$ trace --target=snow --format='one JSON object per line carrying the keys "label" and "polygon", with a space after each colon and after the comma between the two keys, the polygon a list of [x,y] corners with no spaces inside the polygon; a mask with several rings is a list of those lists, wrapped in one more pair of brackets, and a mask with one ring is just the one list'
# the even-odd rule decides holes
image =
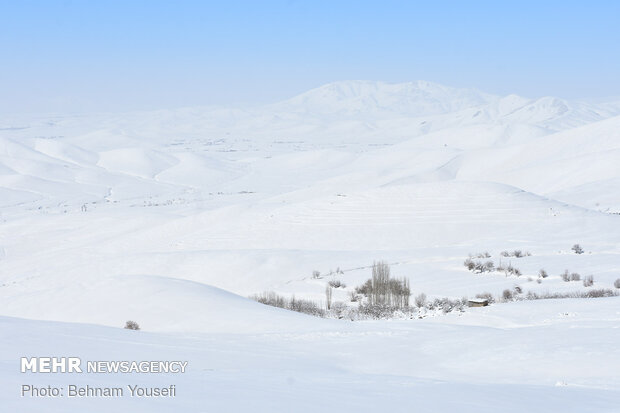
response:
{"label": "snow", "polygon": [[[118,114],[0,117],[0,328],[1,403],[13,411],[317,411],[425,410],[440,411],[615,411],[619,397],[618,298],[519,301],[408,320],[357,321],[322,319],[261,305],[245,297],[266,291],[313,300],[323,306],[326,281],[336,278],[347,285],[334,290],[334,301],[348,301],[348,293],[369,278],[373,260],[389,261],[394,276],[410,278],[413,295],[458,298],[519,287],[526,293],[567,293],[612,287],[620,272],[620,191],[620,106],[615,102],[574,102],[551,97],[531,99],[514,95],[502,97],[420,81],[401,84],[348,80],[329,84],[276,104],[249,108],[194,108]],[[67,385],[74,382],[113,386],[129,379],[113,375],[45,376],[17,373],[19,357],[39,355],[77,356],[100,360],[188,359],[192,368],[182,376],[143,375],[130,380],[154,386],[176,384],[180,394],[173,400],[21,399],[18,388],[22,382]],[[468,272],[462,262],[471,254],[488,251],[494,263],[510,264],[522,270],[522,277]],[[594,287],[560,280],[563,270],[594,276]],[[532,253],[524,258],[500,257],[501,251],[519,249]],[[139,322],[141,332],[121,329],[129,319]],[[574,254],[570,249],[577,242],[586,253]],[[550,276],[537,282],[540,268]]]}

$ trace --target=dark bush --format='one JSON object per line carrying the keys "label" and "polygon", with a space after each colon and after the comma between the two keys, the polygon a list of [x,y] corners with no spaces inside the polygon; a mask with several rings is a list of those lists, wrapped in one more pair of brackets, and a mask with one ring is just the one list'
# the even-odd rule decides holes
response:
{"label": "dark bush", "polygon": [[485,263],[479,266],[477,266],[478,271],[481,272],[493,272],[495,268],[494,263],[491,261],[486,261]]}
{"label": "dark bush", "polygon": [[585,252],[579,244],[574,244],[572,248],[571,249],[577,254],[582,254]]}
{"label": "dark bush", "polygon": [[335,279],[328,281],[328,283],[332,288],[346,288],[346,284],[337,279]]}
{"label": "dark bush", "polygon": [[362,295],[367,296],[371,295],[372,289],[372,280],[368,279],[364,284],[355,288],[355,292]]}
{"label": "dark bush", "polygon": [[592,275],[591,275],[584,277],[583,283],[584,287],[589,287],[593,285],[594,283],[594,279]]}
{"label": "dark bush", "polygon": [[614,296],[618,296],[619,294],[618,292],[608,289],[595,289],[584,293],[580,293],[582,297],[591,298],[610,297]]}
{"label": "dark bush", "polygon": [[135,330],[140,330],[139,324],[137,322],[130,320],[128,321],[127,321],[124,328],[126,329]]}

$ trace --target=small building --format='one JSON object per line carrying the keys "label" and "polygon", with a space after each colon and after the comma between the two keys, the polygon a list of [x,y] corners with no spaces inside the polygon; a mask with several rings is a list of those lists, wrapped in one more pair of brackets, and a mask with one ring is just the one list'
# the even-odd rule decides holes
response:
{"label": "small building", "polygon": [[488,306],[489,302],[489,300],[485,298],[474,298],[476,299],[472,299],[468,300],[468,306],[471,307],[481,307]]}

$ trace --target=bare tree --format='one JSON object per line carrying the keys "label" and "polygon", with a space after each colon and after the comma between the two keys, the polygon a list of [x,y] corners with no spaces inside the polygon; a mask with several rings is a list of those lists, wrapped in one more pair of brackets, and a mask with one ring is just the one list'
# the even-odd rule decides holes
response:
{"label": "bare tree", "polygon": [[427,299],[426,294],[422,293],[415,298],[415,305],[419,308],[421,308],[425,306],[426,302]]}
{"label": "bare tree", "polygon": [[332,292],[332,287],[328,284],[326,287],[325,291],[326,299],[327,310],[331,310],[332,296],[333,290]]}

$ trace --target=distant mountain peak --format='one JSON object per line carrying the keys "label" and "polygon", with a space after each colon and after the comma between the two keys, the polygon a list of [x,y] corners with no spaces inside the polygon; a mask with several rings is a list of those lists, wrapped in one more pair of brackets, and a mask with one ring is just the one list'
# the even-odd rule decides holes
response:
{"label": "distant mountain peak", "polygon": [[386,114],[400,114],[410,116],[422,116],[449,113],[471,107],[487,104],[499,98],[473,89],[466,89],[454,88],[423,80],[401,83],[391,83],[379,81],[357,80],[348,80],[329,83],[296,96],[277,105],[279,107],[317,114],[379,115]]}

